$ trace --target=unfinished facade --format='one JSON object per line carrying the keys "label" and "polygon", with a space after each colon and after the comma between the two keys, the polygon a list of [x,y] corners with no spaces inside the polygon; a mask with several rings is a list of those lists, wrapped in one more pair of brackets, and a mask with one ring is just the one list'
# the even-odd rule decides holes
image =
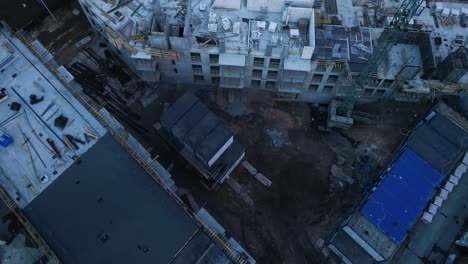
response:
{"label": "unfinished facade", "polygon": [[[146,81],[156,82],[160,81],[187,84],[193,83],[231,89],[262,89],[288,99],[309,102],[327,103],[333,98],[346,96],[355,78],[372,53],[382,30],[378,28],[364,27],[345,21],[347,14],[340,14],[338,21],[325,13],[327,6],[322,7],[323,2],[295,0],[287,1],[280,0],[268,1],[259,0],[235,1],[218,0],[186,1],[147,0],[141,1],[80,0],[83,9],[96,31],[110,43],[112,48]],[[430,8],[423,9],[412,22],[412,30],[405,39],[390,51],[383,65],[379,65],[379,71],[359,95],[363,98],[372,99],[391,97],[401,100],[416,101],[430,93],[430,87],[422,80],[430,77],[436,66],[433,50],[434,41],[429,31],[420,32],[423,26],[429,27],[433,20]],[[387,6],[386,21],[391,21],[392,11],[399,6]],[[441,47],[440,52],[444,58],[451,52]],[[434,33],[444,31],[442,27],[434,29]],[[338,5],[337,12],[342,9]]]}
{"label": "unfinished facade", "polygon": [[445,59],[440,63],[440,80],[450,83],[457,83],[464,75],[468,73],[468,49],[465,47],[459,47],[458,50],[452,53]]}

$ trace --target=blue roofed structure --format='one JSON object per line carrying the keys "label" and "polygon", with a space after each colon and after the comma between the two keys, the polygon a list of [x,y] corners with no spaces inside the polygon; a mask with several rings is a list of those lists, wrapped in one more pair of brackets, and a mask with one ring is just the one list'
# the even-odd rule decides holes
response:
{"label": "blue roofed structure", "polygon": [[360,211],[364,216],[395,243],[400,244],[404,239],[407,233],[416,222],[426,205],[435,193],[436,189],[445,177],[409,148],[404,148],[400,154],[386,172],[382,181],[376,188],[374,192],[363,205]]}
{"label": "blue roofed structure", "polygon": [[[432,248],[435,244],[446,251],[451,243],[442,243],[442,238],[451,237],[452,241],[463,224],[463,221],[453,221],[454,217],[462,219],[462,210],[451,210],[455,208],[465,208],[465,198],[459,198],[468,196],[467,189],[452,179],[456,173],[460,176],[462,168],[466,169],[466,165],[461,165],[464,155],[468,155],[468,120],[442,102],[438,102],[432,109],[415,127],[404,141],[397,155],[381,173],[379,182],[374,186],[360,205],[355,208],[347,218],[338,231],[333,234],[328,242],[328,248],[345,263],[369,264],[382,261],[397,260],[401,261],[396,263],[420,263],[406,261],[405,256],[418,252],[415,256],[439,260],[434,263],[440,263],[440,252]],[[426,236],[427,232],[421,230],[438,230],[448,229],[435,236]],[[364,250],[364,257],[355,250],[356,244]]]}

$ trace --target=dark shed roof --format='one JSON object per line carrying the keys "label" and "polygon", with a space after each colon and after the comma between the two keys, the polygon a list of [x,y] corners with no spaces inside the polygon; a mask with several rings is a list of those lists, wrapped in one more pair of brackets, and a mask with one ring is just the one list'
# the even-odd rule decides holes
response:
{"label": "dark shed roof", "polygon": [[[24,212],[62,262],[70,264],[77,263],[99,264],[106,263],[118,264],[139,263],[168,263],[200,227],[195,222],[152,178],[110,135],[106,135],[95,144],[90,150],[80,157],[81,162],[73,165],[25,208]],[[149,250],[145,253],[145,248]]]}
{"label": "dark shed roof", "polygon": [[171,129],[196,102],[198,102],[198,98],[194,95],[191,93],[186,93],[178,99],[173,105],[167,109],[161,117],[160,122],[161,120],[161,125],[167,128],[167,129]]}
{"label": "dark shed roof", "polygon": [[196,154],[198,158],[205,163],[208,164],[209,160],[214,157],[219,150],[233,137],[232,133],[228,130],[227,130],[223,124],[219,124],[205,139],[198,147],[196,151]]}
{"label": "dark shed roof", "polygon": [[192,151],[195,151],[196,147],[200,145],[210,132],[214,129],[219,125],[221,121],[216,117],[216,115],[211,112],[210,112],[205,115],[205,116],[199,123],[196,127],[193,128],[187,136],[186,142],[185,142],[188,147],[192,149]]}
{"label": "dark shed roof", "polygon": [[420,155],[425,160],[429,163],[441,173],[447,175],[456,161],[468,144],[468,140],[465,132],[441,114],[436,114],[436,115],[416,128],[412,135],[407,142],[408,146]]}

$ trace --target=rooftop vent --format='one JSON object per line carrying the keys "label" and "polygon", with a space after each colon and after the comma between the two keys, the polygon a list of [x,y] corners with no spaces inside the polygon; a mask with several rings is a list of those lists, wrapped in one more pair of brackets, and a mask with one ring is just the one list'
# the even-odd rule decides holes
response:
{"label": "rooftop vent", "polygon": [[299,38],[300,35],[299,30],[300,29],[290,29],[290,36],[291,38],[295,38],[295,39]]}

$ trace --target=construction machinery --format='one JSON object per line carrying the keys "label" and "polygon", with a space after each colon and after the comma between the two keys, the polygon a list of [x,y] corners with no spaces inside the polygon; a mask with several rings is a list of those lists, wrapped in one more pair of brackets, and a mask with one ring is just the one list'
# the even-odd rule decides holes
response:
{"label": "construction machinery", "polygon": [[415,13],[420,7],[425,0],[404,0],[388,26],[382,33],[378,39],[378,43],[368,61],[364,66],[360,73],[358,79],[354,81],[351,89],[349,89],[343,101],[338,108],[338,115],[342,115],[345,116],[352,108],[361,95],[361,93],[369,83],[373,76],[377,73],[379,66],[384,60],[391,49],[408,29],[410,21]]}

